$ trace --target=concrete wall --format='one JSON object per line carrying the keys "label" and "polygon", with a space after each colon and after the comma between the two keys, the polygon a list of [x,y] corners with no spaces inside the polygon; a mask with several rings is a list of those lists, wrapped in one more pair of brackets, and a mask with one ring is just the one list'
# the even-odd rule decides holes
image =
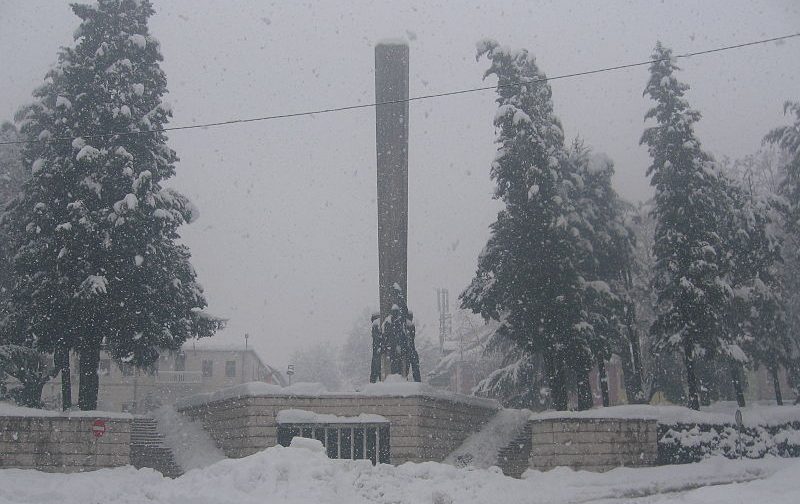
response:
{"label": "concrete wall", "polygon": [[529,468],[540,470],[546,470],[559,466],[568,466],[577,470],[604,471],[620,466],[636,467],[654,465],[658,455],[657,432],[657,420],[627,419],[556,418],[531,421],[532,444],[529,461]]}
{"label": "concrete wall", "polygon": [[478,431],[496,412],[496,407],[481,405],[424,396],[399,397],[355,395],[317,396],[315,397],[278,396],[258,396],[221,400],[204,405],[185,408],[181,411],[197,421],[202,421],[204,427],[227,456],[233,458],[243,457],[277,444],[277,427],[275,419],[278,412],[285,409],[299,409],[342,416],[356,416],[361,413],[380,414],[390,422],[391,462],[397,464],[409,461],[441,461],[471,434]]}
{"label": "concrete wall", "polygon": [[51,472],[78,472],[126,465],[130,464],[130,419],[105,419],[107,429],[105,435],[96,439],[92,433],[92,425],[96,417],[74,417],[62,416],[46,417],[14,416],[0,416],[0,468],[12,468],[35,469]]}

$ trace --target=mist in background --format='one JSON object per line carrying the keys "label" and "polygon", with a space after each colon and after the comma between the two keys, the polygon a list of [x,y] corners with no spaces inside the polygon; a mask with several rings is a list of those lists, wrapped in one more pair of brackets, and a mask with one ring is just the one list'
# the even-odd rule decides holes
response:
{"label": "mist in background", "polygon": [[[374,101],[374,44],[384,37],[405,38],[411,46],[410,96],[482,86],[486,61],[475,61],[475,42],[488,36],[512,47],[529,49],[549,76],[647,60],[657,39],[679,54],[800,32],[800,3],[792,1],[537,2],[300,2],[153,0],[156,11],[149,28],[161,42],[175,126],[367,103]],[[374,108],[169,134],[170,144],[182,158],[172,184],[200,207],[200,220],[182,229],[213,313],[230,319],[228,327],[212,339],[219,343],[244,345],[244,333],[269,363],[283,370],[293,350],[315,342],[343,342],[366,306],[378,306]],[[498,207],[493,200],[488,168],[494,156],[494,92],[482,92],[410,103],[409,216],[409,299],[421,338],[437,336],[436,288],[449,288],[452,304],[470,279]],[[680,60],[690,103],[704,114],[696,132],[707,150],[718,156],[741,157],[755,151],[767,130],[784,122],[782,102],[800,97],[800,41],[790,41]],[[607,153],[616,163],[615,188],[629,201],[645,200],[652,194],[644,173],[650,161],[645,148],[638,146],[648,102],[641,95],[648,76],[646,67],[552,82],[555,106],[569,139],[579,134],[593,149]],[[17,107],[27,103],[62,45],[70,45],[78,20],[61,0],[0,0],[0,121],[12,119]]]}

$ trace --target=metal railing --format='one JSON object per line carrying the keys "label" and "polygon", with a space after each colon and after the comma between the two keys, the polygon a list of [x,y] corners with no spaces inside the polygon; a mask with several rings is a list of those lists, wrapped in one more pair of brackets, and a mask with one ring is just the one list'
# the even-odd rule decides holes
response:
{"label": "metal railing", "polygon": [[277,427],[277,440],[279,445],[289,446],[293,437],[305,437],[319,440],[323,445],[329,458],[340,459],[367,459],[374,463],[390,463],[391,455],[389,422],[344,424],[336,423],[279,423]]}
{"label": "metal railing", "polygon": [[165,384],[198,384],[202,383],[202,373],[198,371],[159,371],[156,375],[156,383]]}

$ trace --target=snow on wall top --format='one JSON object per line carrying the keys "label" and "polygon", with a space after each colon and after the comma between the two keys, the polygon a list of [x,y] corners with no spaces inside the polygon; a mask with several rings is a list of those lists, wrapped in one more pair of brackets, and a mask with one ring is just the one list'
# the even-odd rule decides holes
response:
{"label": "snow on wall top", "polygon": [[135,415],[125,413],[102,411],[69,411],[65,412],[24,407],[17,406],[6,402],[0,402],[0,417],[50,417],[73,418],[96,418],[119,419],[134,419]]}
{"label": "snow on wall top", "polygon": [[387,37],[389,38],[384,38],[376,41],[376,45],[404,45],[408,46],[408,42],[406,39],[397,37],[398,38]]}
{"label": "snow on wall top", "polygon": [[292,423],[311,424],[349,424],[372,423],[385,423],[389,421],[381,415],[360,413],[358,416],[349,417],[330,414],[320,414],[305,410],[297,409],[287,409],[279,411],[276,417],[276,422],[280,424]]}
{"label": "snow on wall top", "polygon": [[[660,405],[656,406],[648,405],[626,405],[600,408],[583,411],[549,411],[531,414],[530,420],[544,420],[561,418],[572,419],[653,419],[663,424],[687,423],[692,424],[735,424],[734,416],[737,408],[735,402],[720,402],[697,411],[681,406]],[[744,425],[748,426],[765,425],[777,425],[792,422],[800,422],[800,406],[751,405],[741,409]]]}
{"label": "snow on wall top", "polygon": [[316,383],[297,383],[286,387],[260,382],[250,382],[223,389],[216,392],[199,394],[179,399],[175,404],[176,409],[185,409],[191,407],[195,407],[214,402],[245,397],[260,396],[312,397],[323,396],[362,396],[416,397],[421,396],[468,404],[493,409],[501,409],[496,400],[463,395],[437,389],[423,383],[409,382],[399,376],[389,376],[386,381],[367,385],[362,390],[339,392],[331,392],[325,389],[323,385]]}

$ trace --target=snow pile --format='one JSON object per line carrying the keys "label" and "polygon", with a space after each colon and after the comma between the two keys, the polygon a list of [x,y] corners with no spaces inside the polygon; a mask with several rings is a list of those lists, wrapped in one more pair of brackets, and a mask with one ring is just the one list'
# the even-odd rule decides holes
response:
{"label": "snow pile", "polygon": [[[191,471],[172,481],[149,469],[137,470],[129,467],[74,474],[55,474],[12,469],[0,470],[0,502],[44,504],[81,504],[95,502],[170,504],[174,503],[257,504],[276,502],[291,504],[428,503],[478,504],[491,502],[560,504],[607,499],[638,502],[648,495],[666,492],[685,492],[668,496],[679,502],[720,502],[717,495],[734,496],[733,502],[768,502],[772,504],[796,503],[800,492],[800,462],[770,459],[751,461],[710,460],[687,466],[632,469],[622,468],[599,474],[560,469],[544,473],[530,471],[520,480],[505,477],[497,470],[461,469],[436,463],[372,466],[369,461],[333,460],[326,458],[318,441],[295,438],[291,447],[274,447],[246,458],[225,460],[203,469]],[[728,485],[692,490],[702,485]],[[766,490],[767,500],[758,494]]]}
{"label": "snow pile", "polygon": [[462,467],[466,466],[484,469],[496,464],[499,451],[510,444],[513,440],[522,434],[530,416],[530,410],[524,409],[505,409],[500,411],[478,432],[471,435],[443,461],[447,463]]}
{"label": "snow pile", "polygon": [[306,424],[319,424],[323,423],[327,424],[338,423],[346,424],[361,423],[387,423],[388,421],[385,417],[375,414],[370,414],[362,413],[357,416],[349,417],[330,414],[320,414],[305,410],[297,409],[288,409],[279,411],[276,417],[277,424],[299,423]]}
{"label": "snow pile", "polygon": [[224,454],[217,446],[200,423],[191,421],[188,417],[179,413],[169,406],[164,406],[151,413],[157,422],[159,433],[163,435],[164,442],[171,450],[179,466],[185,471],[209,466],[226,458]]}

